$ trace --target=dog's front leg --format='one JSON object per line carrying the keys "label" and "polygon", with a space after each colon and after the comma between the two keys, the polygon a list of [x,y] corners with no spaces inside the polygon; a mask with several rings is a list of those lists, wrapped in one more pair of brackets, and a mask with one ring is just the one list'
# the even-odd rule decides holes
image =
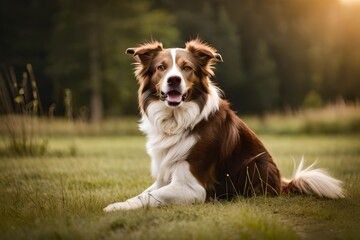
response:
{"label": "dog's front leg", "polygon": [[172,177],[172,181],[167,185],[155,190],[151,191],[144,191],[143,193],[124,202],[120,202],[112,204],[103,209],[107,212],[121,210],[128,210],[140,208],[148,206],[154,207],[165,204],[180,204],[203,203],[206,198],[206,191],[203,186],[199,183],[189,170],[187,162],[182,166],[178,165],[173,173]]}
{"label": "dog's front leg", "polygon": [[140,195],[143,194],[148,193],[155,190],[159,188],[160,184],[159,183],[155,181],[152,185],[142,192]]}
{"label": "dog's front leg", "polygon": [[142,203],[142,195],[145,195],[159,188],[159,184],[155,181],[152,185],[145,190],[139,195],[130,199],[124,202],[119,202],[108,205],[107,207],[103,209],[106,212],[114,211],[119,210],[123,210],[139,208],[139,203]]}
{"label": "dog's front leg", "polygon": [[138,196],[131,198],[124,202],[120,202],[108,205],[104,210],[106,212],[121,210],[128,210],[140,208],[148,206],[154,207],[165,204],[181,204],[202,203],[205,201],[206,195],[205,189],[199,185],[196,190],[191,187],[186,185],[181,185],[176,183],[172,183],[168,185],[154,191],[150,192],[146,192]]}

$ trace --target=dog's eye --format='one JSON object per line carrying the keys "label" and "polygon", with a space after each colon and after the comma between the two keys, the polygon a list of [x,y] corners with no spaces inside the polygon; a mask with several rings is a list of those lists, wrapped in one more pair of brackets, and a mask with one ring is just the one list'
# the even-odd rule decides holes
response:
{"label": "dog's eye", "polygon": [[186,66],[182,69],[185,71],[191,71],[193,69],[191,67],[187,66]]}
{"label": "dog's eye", "polygon": [[160,71],[165,71],[166,69],[167,68],[163,65],[160,65],[156,68]]}

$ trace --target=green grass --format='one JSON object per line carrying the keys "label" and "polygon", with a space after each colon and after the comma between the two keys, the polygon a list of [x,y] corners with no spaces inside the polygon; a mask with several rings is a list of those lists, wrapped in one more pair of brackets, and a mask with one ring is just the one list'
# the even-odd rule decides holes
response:
{"label": "green grass", "polygon": [[[128,137],[100,136],[75,138],[66,136],[49,138],[49,152],[43,157],[11,157],[4,154],[0,157],[0,239],[299,239],[360,239],[360,230],[358,226],[360,219],[360,139],[358,135],[323,136],[263,135],[261,138],[270,151],[284,176],[290,178],[293,167],[292,157],[299,161],[303,154],[308,164],[318,159],[318,166],[327,169],[336,177],[344,180],[347,197],[342,200],[327,200],[304,196],[285,196],[270,198],[258,197],[245,199],[240,198],[230,202],[212,202],[201,205],[181,206],[171,206],[122,212],[105,213],[101,209],[110,203],[124,200],[139,193],[152,183],[149,171],[150,162],[145,150],[145,137],[139,136]],[[1,142],[0,147],[5,148]]]}
{"label": "green grass", "polygon": [[273,113],[267,114],[260,118],[256,116],[246,116],[242,117],[256,133],[271,134],[350,134],[360,134],[360,102],[350,103],[346,103],[340,99],[337,102],[320,108],[310,109],[305,109],[294,111],[290,111],[283,113]]}

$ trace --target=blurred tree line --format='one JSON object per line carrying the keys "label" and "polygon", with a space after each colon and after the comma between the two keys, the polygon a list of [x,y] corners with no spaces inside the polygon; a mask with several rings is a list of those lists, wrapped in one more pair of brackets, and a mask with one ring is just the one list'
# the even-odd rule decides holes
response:
{"label": "blurred tree line", "polygon": [[215,82],[219,84],[237,112],[261,114],[270,111],[294,108],[319,106],[340,97],[348,101],[357,101],[360,95],[360,5],[343,6],[338,0],[243,0],[239,1],[225,0],[172,1],[160,0],[76,0],[58,0],[54,1],[36,0],[5,0],[0,2],[0,60],[3,76],[7,78],[7,70],[11,65],[20,76],[25,65],[31,62],[36,76],[44,109],[48,108],[52,103],[56,103],[56,114],[63,115],[65,111],[64,96],[66,91],[68,103],[70,95],[74,117],[78,115],[80,110],[87,109],[94,121],[98,121],[104,116],[111,116],[137,113],[137,86],[132,72],[131,57],[124,55],[125,49],[151,39],[161,40],[165,47],[183,47],[185,41],[198,36],[217,48],[223,57],[224,63],[218,64]]}

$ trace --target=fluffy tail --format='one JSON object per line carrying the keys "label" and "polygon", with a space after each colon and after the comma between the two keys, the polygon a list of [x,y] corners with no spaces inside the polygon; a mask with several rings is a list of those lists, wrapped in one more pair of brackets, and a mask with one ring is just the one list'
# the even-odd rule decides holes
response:
{"label": "fluffy tail", "polygon": [[336,179],[329,176],[325,170],[321,169],[314,169],[315,162],[304,170],[303,167],[303,158],[295,171],[291,180],[282,179],[282,183],[281,190],[284,193],[297,193],[309,195],[314,195],[318,197],[325,198],[336,199],[340,198],[344,198],[344,195],[342,187],[342,181]]}

